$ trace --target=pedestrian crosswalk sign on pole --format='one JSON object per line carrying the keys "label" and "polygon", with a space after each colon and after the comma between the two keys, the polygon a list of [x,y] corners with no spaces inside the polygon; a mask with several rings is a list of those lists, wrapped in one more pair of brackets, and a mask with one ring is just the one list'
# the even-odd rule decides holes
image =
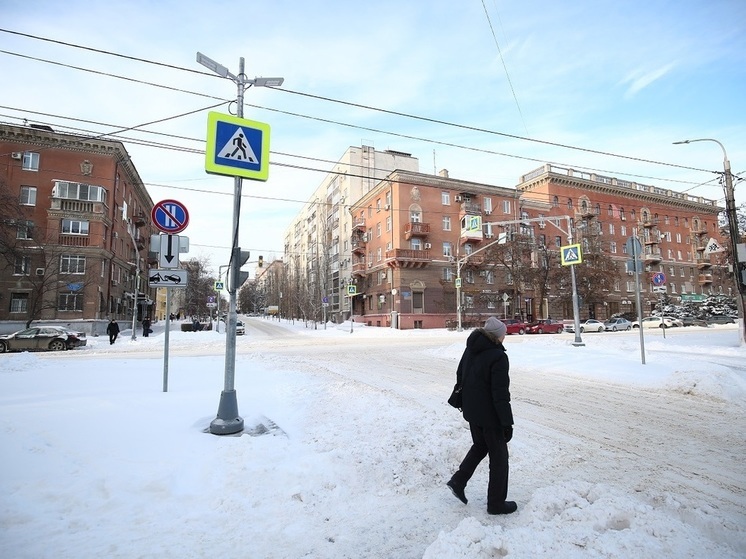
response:
{"label": "pedestrian crosswalk sign on pole", "polygon": [[207,173],[231,176],[263,181],[268,180],[269,166],[269,155],[270,125],[216,112],[209,112],[206,143],[206,150],[205,169]]}
{"label": "pedestrian crosswalk sign on pole", "polygon": [[580,244],[561,246],[561,264],[565,266],[583,263],[582,262],[582,257],[581,248]]}

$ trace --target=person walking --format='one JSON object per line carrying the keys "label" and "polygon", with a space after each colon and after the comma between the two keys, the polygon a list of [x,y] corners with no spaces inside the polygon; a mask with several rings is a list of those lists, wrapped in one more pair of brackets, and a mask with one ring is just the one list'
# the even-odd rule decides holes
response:
{"label": "person walking", "polygon": [[109,336],[110,345],[114,344],[117,338],[120,331],[118,323],[112,318],[107,326],[106,332]]}
{"label": "person walking", "polygon": [[489,478],[487,496],[487,510],[489,514],[509,514],[518,510],[515,501],[507,501],[509,470],[509,458],[507,444],[513,435],[513,420],[509,389],[509,360],[503,344],[507,331],[505,324],[494,317],[489,317],[483,327],[472,332],[469,336],[457,370],[457,383],[461,388],[463,417],[468,422],[473,443],[459,467],[447,484],[454,495],[466,505],[465,487],[479,464],[485,457],[489,455]]}
{"label": "person walking", "polygon": [[144,337],[149,337],[150,331],[151,333],[151,327],[150,329],[151,323],[149,317],[145,317],[142,322],[143,334]]}

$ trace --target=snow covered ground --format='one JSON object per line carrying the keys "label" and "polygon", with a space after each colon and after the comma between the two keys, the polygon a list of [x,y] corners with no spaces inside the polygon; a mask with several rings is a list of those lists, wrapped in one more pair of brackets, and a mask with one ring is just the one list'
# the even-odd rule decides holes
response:
{"label": "snow covered ground", "polygon": [[237,338],[236,389],[246,434],[220,437],[204,433],[216,413],[224,377],[224,333],[171,331],[167,389],[164,393],[163,324],[156,324],[154,336],[131,341],[126,330],[113,347],[105,337],[90,338],[88,347],[66,353],[0,354],[0,556],[11,558],[464,558],[743,558],[746,554],[746,352],[733,325],[645,332],[646,364],[642,365],[638,332],[583,334],[584,347],[573,347],[574,335],[508,336],[515,428],[511,449],[510,498],[518,502],[519,512],[502,518],[486,513],[487,462],[483,463],[466,489],[469,505],[460,504],[444,486],[470,445],[467,424],[446,403],[467,332],[389,330],[346,325],[315,328],[248,317],[246,336]]}

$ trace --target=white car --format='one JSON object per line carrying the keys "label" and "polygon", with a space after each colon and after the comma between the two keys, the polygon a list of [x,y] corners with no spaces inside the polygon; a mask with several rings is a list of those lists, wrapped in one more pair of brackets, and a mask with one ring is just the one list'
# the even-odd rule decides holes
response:
{"label": "white car", "polygon": [[[594,319],[588,319],[580,323],[580,332],[583,333],[587,331],[590,332],[602,332],[606,329],[604,323],[598,320]],[[568,325],[565,326],[565,331],[570,332],[574,332],[574,321]]]}
{"label": "white car", "polygon": [[237,321],[236,326],[236,335],[244,335],[245,333],[245,327],[243,322],[241,321]]}
{"label": "white car", "polygon": [[667,320],[671,321],[673,327],[683,327],[684,325],[683,321],[681,319],[671,316],[664,316],[663,318]]}
{"label": "white car", "polygon": [[[643,328],[647,327],[670,328],[674,326],[673,322],[667,317],[662,317],[656,316],[654,317],[647,317],[642,319],[642,324]],[[637,320],[632,323],[632,328],[639,328],[640,324]]]}

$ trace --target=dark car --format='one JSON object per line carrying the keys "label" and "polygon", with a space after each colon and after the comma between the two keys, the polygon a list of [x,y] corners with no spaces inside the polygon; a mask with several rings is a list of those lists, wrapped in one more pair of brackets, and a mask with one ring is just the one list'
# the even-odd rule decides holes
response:
{"label": "dark car", "polygon": [[734,318],[724,315],[720,315],[716,316],[710,316],[705,319],[708,324],[734,324],[735,322]]}
{"label": "dark car", "polygon": [[501,321],[506,325],[507,329],[507,334],[517,334],[522,335],[526,333],[527,324],[521,320],[517,319],[505,319]]}
{"label": "dark car", "polygon": [[83,346],[88,343],[84,333],[72,331],[62,327],[52,326],[39,326],[26,329],[12,334],[0,336],[0,353],[11,351],[61,351]]}
{"label": "dark car", "polygon": [[564,326],[562,322],[551,319],[541,319],[531,323],[527,327],[526,332],[532,334],[555,333],[562,333],[564,330]]}

